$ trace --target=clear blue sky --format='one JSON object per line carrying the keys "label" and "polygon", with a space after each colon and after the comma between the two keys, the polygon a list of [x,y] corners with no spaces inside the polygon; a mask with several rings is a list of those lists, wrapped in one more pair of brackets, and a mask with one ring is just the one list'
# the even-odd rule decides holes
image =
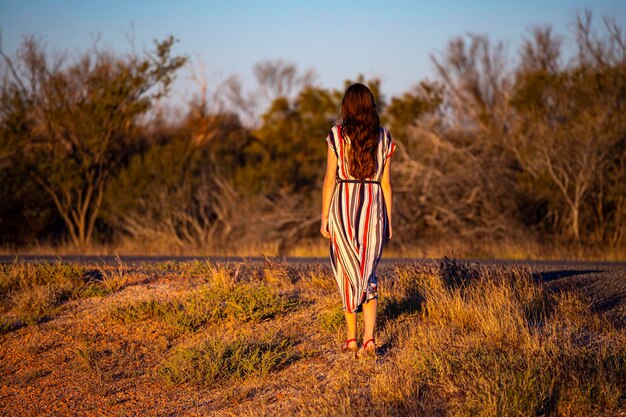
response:
{"label": "clear blue sky", "polygon": [[593,10],[598,27],[602,15],[614,15],[618,22],[626,22],[626,0],[537,0],[499,1],[495,0],[453,1],[442,0],[340,1],[287,1],[267,0],[263,1],[225,0],[204,1],[126,0],[0,0],[0,26],[2,30],[4,50],[12,55],[25,35],[36,33],[44,38],[50,50],[74,52],[87,49],[99,35],[102,46],[121,51],[131,50],[127,35],[134,33],[136,51],[151,48],[153,39],[172,34],[180,40],[175,51],[188,54],[193,61],[205,63],[208,80],[218,80],[232,74],[239,74],[248,82],[252,79],[251,70],[256,62],[267,59],[282,59],[297,64],[299,68],[316,70],[318,84],[325,87],[341,87],[345,79],[354,78],[361,73],[368,77],[380,77],[383,82],[383,91],[388,97],[406,91],[425,77],[434,78],[430,55],[442,50],[451,38],[469,32],[488,34],[492,39],[507,41],[513,56],[521,38],[532,25],[551,24],[560,34],[568,34],[568,26],[574,19],[575,13],[587,7]]}

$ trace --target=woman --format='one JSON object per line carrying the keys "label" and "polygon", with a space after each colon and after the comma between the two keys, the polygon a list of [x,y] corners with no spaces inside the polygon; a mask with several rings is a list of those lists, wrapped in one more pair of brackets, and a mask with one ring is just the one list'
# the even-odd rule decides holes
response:
{"label": "woman", "polygon": [[[330,258],[337,285],[342,299],[347,328],[347,339],[341,350],[345,352],[356,352],[356,356],[375,355],[376,349],[374,335],[377,307],[377,281],[375,273],[385,242],[391,238],[392,189],[390,174],[390,157],[396,148],[388,131],[380,126],[380,121],[373,95],[365,85],[357,83],[351,85],[346,91],[341,104],[342,124],[333,127],[328,136],[327,167],[322,196],[321,234],[330,240]],[[356,340],[356,314],[363,310],[364,326],[363,342],[359,350]]]}

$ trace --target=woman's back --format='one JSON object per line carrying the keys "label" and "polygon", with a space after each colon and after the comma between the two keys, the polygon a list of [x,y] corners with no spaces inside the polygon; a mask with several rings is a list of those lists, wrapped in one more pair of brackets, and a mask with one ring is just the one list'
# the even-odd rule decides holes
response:
{"label": "woman's back", "polygon": [[[355,180],[355,177],[351,175],[350,171],[348,154],[350,146],[350,138],[346,135],[342,135],[342,125],[333,126],[326,139],[326,140],[337,156],[337,180]],[[378,139],[378,145],[376,153],[376,169],[374,175],[366,179],[380,182],[383,172],[384,163],[394,151],[396,146],[393,142],[390,133],[384,128],[380,126],[380,133]]]}

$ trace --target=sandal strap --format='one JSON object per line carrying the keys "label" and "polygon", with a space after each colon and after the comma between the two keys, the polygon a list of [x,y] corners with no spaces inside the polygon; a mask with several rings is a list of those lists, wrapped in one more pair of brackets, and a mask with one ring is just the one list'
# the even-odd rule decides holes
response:
{"label": "sandal strap", "polygon": [[347,339],[345,343],[342,347],[342,349],[347,349],[351,348],[349,346],[351,342],[357,343],[357,339],[355,338],[351,339]]}
{"label": "sandal strap", "polygon": [[374,338],[372,338],[363,343],[362,347],[364,348],[362,349],[366,349],[369,344],[372,343],[373,343],[375,347],[375,342]]}

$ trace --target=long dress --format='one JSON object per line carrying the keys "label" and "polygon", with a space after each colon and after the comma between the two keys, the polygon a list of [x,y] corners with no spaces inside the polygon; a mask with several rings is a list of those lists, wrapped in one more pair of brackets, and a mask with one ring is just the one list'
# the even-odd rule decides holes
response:
{"label": "long dress", "polygon": [[331,202],[329,215],[330,249],[330,258],[336,282],[343,304],[343,309],[349,313],[361,311],[362,304],[378,297],[377,290],[378,285],[375,273],[385,243],[388,237],[388,218],[383,193],[380,183],[383,173],[383,169],[396,147],[389,132],[381,126],[377,151],[377,168],[374,176],[367,180],[378,182],[343,182],[356,179],[350,175],[347,161],[348,155],[349,138],[341,138],[341,124],[332,128],[326,140],[337,156],[337,182]]}

